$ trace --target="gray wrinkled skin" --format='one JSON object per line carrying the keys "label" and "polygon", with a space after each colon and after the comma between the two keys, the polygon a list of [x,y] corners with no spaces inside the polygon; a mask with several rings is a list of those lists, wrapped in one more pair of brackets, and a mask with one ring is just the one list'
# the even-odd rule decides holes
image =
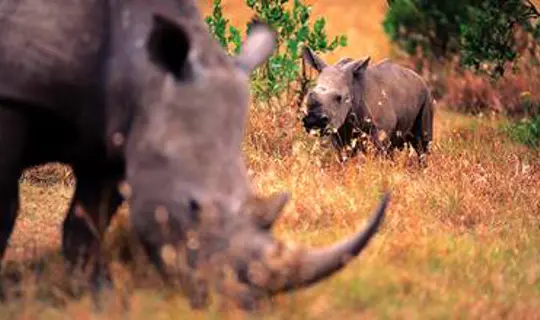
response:
{"label": "gray wrinkled skin", "polygon": [[319,72],[315,87],[307,93],[307,113],[303,120],[304,127],[308,130],[319,129],[325,134],[331,134],[335,146],[339,149],[350,144],[363,133],[368,135],[379,149],[389,150],[403,147],[405,143],[410,143],[420,155],[425,154],[432,139],[434,110],[431,94],[424,80],[413,71],[395,64],[388,60],[384,60],[377,64],[369,66],[370,58],[355,60],[346,57],[333,65],[328,65],[307,47],[304,52],[304,60]]}
{"label": "gray wrinkled skin", "polygon": [[241,152],[241,145],[249,106],[248,75],[274,51],[275,34],[262,24],[255,25],[237,57],[228,57],[207,31],[194,0],[143,1],[83,0],[75,2],[18,0],[2,7],[0,17],[0,149],[0,255],[4,254],[18,212],[18,179],[24,168],[58,160],[73,166],[77,181],[76,190],[64,224],[62,248],[68,262],[89,264],[95,275],[100,275],[100,239],[120,203],[126,198],[129,202],[133,229],[158,269],[173,282],[177,279],[195,307],[204,305],[209,285],[250,308],[259,298],[315,283],[344,267],[351,257],[358,255],[376,232],[383,219],[389,196],[383,198],[366,230],[331,247],[316,250],[292,249],[273,238],[269,231],[290,197],[282,192],[265,199],[252,193]]}

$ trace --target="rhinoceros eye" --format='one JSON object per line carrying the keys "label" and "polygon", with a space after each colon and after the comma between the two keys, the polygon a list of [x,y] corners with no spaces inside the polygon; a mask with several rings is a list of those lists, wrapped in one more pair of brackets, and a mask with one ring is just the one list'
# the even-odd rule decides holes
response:
{"label": "rhinoceros eye", "polygon": [[337,103],[341,103],[343,100],[343,96],[339,94],[336,94],[334,97],[334,98]]}

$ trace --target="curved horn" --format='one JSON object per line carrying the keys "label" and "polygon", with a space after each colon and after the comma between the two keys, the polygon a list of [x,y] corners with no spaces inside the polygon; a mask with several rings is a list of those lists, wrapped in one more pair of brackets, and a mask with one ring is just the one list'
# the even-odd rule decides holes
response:
{"label": "curved horn", "polygon": [[309,251],[302,255],[297,263],[298,269],[288,275],[284,282],[280,285],[270,289],[270,293],[277,293],[308,286],[317,282],[331,275],[345,266],[351,258],[356,256],[366,247],[370,240],[377,231],[384,217],[387,206],[391,195],[387,192],[383,197],[371,221],[365,230],[347,240],[327,248]]}

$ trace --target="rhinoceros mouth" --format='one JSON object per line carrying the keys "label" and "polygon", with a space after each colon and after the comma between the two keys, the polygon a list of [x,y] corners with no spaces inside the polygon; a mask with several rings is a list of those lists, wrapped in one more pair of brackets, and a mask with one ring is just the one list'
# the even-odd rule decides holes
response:
{"label": "rhinoceros mouth", "polygon": [[[327,247],[317,249],[287,244],[267,235],[273,223],[278,217],[288,199],[288,195],[278,194],[266,200],[257,199],[246,208],[250,211],[245,213],[259,229],[250,235],[250,241],[246,242],[246,235],[238,234],[228,241],[227,250],[223,251],[217,250],[212,257],[211,265],[218,266],[235,284],[228,283],[223,289],[225,294],[233,294],[238,291],[228,291],[228,285],[233,285],[232,289],[239,288],[247,294],[253,294],[257,296],[270,296],[299,289],[308,287],[330,276],[343,268],[364,250],[378,230],[383,221],[390,197],[390,193],[386,191],[366,226],[348,238]],[[189,258],[185,263],[184,267],[177,270],[180,257],[185,256],[189,250],[191,256],[202,249],[195,233],[193,236],[197,245],[190,245],[189,234],[187,244],[179,246],[185,251],[176,251],[177,247],[166,245],[162,246],[156,261],[153,261],[166,278],[172,275],[180,275],[182,271],[194,267],[196,263],[189,263]],[[155,252],[155,247],[146,247],[148,253]],[[253,213],[259,213],[264,215],[260,216]]]}
{"label": "rhinoceros mouth", "polygon": [[307,133],[311,135],[315,135],[324,136],[331,134],[335,131],[329,126],[330,122],[328,116],[309,114],[302,118],[303,126]]}

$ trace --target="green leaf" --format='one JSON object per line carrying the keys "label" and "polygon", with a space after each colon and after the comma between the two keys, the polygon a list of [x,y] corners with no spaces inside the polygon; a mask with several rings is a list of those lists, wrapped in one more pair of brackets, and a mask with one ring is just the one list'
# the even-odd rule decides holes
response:
{"label": "green leaf", "polygon": [[[312,29],[309,25],[312,7],[299,0],[292,0],[292,6],[289,6],[290,0],[275,0],[271,1],[245,0],[245,4],[252,10],[254,16],[267,23],[278,33],[278,50],[270,57],[265,65],[257,69],[251,76],[251,91],[255,98],[268,100],[279,97],[286,91],[296,92],[290,88],[300,77],[300,47],[307,43],[317,53],[332,51],[339,47],[347,46],[347,37],[343,35],[337,35],[331,39],[328,38],[325,28],[326,22],[324,17],[320,17],[315,21]],[[232,50],[236,55],[239,51],[242,41],[241,33],[237,27],[229,24],[229,20],[224,16],[221,0],[213,0],[212,14],[204,18],[209,30],[223,47],[227,50]]]}

